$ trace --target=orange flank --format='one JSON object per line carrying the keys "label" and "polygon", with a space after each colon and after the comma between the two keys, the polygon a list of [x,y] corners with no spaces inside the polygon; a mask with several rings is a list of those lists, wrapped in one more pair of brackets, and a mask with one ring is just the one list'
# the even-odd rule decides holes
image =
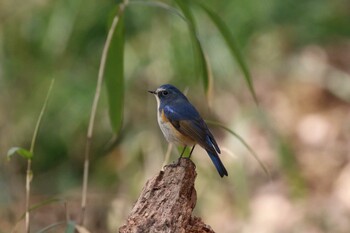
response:
{"label": "orange flank", "polygon": [[164,111],[163,109],[160,113],[160,122],[162,126],[162,128],[161,126],[163,132],[166,136],[167,140],[174,143],[176,145],[187,146],[191,146],[195,144],[195,142],[192,138],[185,135],[179,132],[179,130],[174,127],[174,126],[165,115]]}
{"label": "orange flank", "polygon": [[165,116],[164,111],[163,109],[161,112],[161,119],[163,123],[169,122],[168,118]]}

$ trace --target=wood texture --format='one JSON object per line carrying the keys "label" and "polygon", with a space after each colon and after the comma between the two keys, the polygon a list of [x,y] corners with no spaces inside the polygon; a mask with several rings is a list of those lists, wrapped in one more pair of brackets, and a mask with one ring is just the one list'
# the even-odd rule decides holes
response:
{"label": "wood texture", "polygon": [[120,233],[156,233],[160,232],[171,233],[214,233],[210,226],[203,223],[200,218],[192,216],[192,212],[196,204],[196,192],[194,185],[196,175],[195,166],[190,159],[182,158],[179,163],[166,166],[164,170],[154,177],[148,180],[144,187],[125,224],[119,230]]}

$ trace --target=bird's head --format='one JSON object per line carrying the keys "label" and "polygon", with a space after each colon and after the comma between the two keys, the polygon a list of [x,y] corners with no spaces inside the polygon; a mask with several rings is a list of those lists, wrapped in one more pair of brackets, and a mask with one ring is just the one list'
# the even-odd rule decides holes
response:
{"label": "bird's head", "polygon": [[187,99],[180,90],[179,90],[174,86],[170,84],[164,84],[156,89],[155,91],[147,91],[150,93],[154,94],[156,98],[158,103],[163,103],[175,101],[181,99]]}

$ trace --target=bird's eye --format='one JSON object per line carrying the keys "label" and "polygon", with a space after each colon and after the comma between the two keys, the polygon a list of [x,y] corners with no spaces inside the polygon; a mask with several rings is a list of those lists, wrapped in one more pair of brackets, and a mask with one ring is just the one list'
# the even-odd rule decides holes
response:
{"label": "bird's eye", "polygon": [[161,93],[165,96],[168,95],[168,91],[164,91]]}

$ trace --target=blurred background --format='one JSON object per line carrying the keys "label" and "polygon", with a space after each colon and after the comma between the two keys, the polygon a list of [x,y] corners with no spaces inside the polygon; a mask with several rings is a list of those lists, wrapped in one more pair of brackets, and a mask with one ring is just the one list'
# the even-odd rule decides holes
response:
{"label": "blurred background", "polygon": [[[92,144],[86,227],[91,232],[115,232],[124,222],[146,181],[158,173],[162,166],[167,148],[167,144],[158,127],[156,119],[156,101],[146,90],[153,90],[165,83],[171,83],[186,91],[189,98],[206,119],[215,119],[236,132],[251,146],[270,171],[271,177],[267,176],[248,151],[235,137],[219,128],[210,126],[222,150],[221,157],[229,173],[227,178],[221,179],[204,151],[197,147],[192,157],[197,166],[196,186],[198,199],[195,214],[218,233],[253,232],[345,233],[350,231],[350,2],[345,0],[313,0],[303,1],[253,0],[241,1],[224,0],[203,2],[221,17],[235,37],[251,72],[260,105],[256,106],[240,70],[217,29],[202,10],[195,6],[191,7],[195,16],[199,34],[213,72],[213,93],[208,104],[200,77],[196,72],[188,26],[181,18],[163,9],[130,3],[125,13],[125,98],[123,128],[116,141],[109,122],[106,90],[103,89],[97,113]],[[8,149],[14,146],[29,148],[33,131],[51,79],[56,81],[40,128],[34,153],[31,206],[53,197],[58,197],[65,201],[48,204],[32,212],[31,227],[33,233],[51,224],[65,220],[67,215],[76,222],[79,218],[84,152],[89,117],[97,80],[97,76],[102,50],[115,9],[116,1],[76,0],[0,0],[0,232],[10,232],[25,210],[25,181],[26,161],[19,156],[7,161],[6,156]],[[174,148],[169,162],[177,159],[178,153]],[[19,233],[24,231],[23,221],[18,225]],[[176,6],[173,1],[164,3]]]}

